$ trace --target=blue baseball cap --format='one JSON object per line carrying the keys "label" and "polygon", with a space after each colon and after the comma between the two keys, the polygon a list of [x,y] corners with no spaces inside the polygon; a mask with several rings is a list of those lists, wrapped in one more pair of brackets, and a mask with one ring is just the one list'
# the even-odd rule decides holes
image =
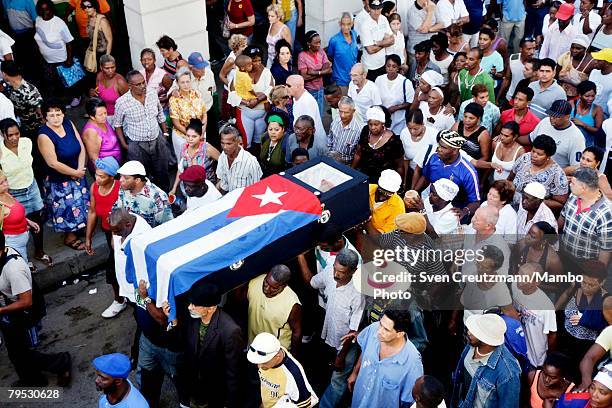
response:
{"label": "blue baseball cap", "polygon": [[188,60],[188,64],[196,68],[197,69],[202,69],[206,68],[210,66],[209,62],[204,59],[201,53],[197,52],[194,52],[189,55]]}
{"label": "blue baseball cap", "polygon": [[128,356],[121,353],[113,353],[111,354],[103,355],[98,357],[93,360],[93,365],[95,369],[108,376],[115,378],[127,378],[131,370],[131,364]]}

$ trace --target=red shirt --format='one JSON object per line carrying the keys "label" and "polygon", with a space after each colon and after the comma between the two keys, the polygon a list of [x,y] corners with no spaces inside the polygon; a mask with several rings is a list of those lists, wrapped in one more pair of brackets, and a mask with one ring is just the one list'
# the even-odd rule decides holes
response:
{"label": "red shirt", "polygon": [[110,231],[110,227],[108,218],[114,204],[117,200],[119,191],[120,184],[118,181],[114,181],[114,185],[110,192],[105,195],[101,195],[99,191],[99,187],[97,183],[94,183],[92,187],[92,194],[94,198],[95,202],[95,211],[97,216],[101,218],[101,226],[104,231]]}
{"label": "red shirt", "polygon": [[[329,61],[327,55],[321,48],[317,53],[313,55],[312,53],[304,51],[300,52],[298,59],[298,70],[309,69],[318,71],[322,70],[323,65]],[[324,85],[323,79],[322,77],[318,77],[315,79],[303,82],[305,82],[304,86],[306,90],[311,91],[316,91],[322,89]]]}
{"label": "red shirt", "polygon": [[[529,135],[533,131],[540,121],[540,120],[529,108],[526,114],[522,120],[518,122],[519,128],[519,135],[522,136]],[[515,116],[514,109],[512,108],[505,111],[503,111],[500,118],[502,125],[515,120]]]}
{"label": "red shirt", "polygon": [[[228,7],[228,16],[231,23],[236,24],[247,22],[249,17],[254,15],[254,11],[250,0],[244,0],[237,2],[234,0],[230,0],[230,3]],[[253,26],[236,29],[231,28],[231,34],[242,34],[248,37],[253,34]]]}
{"label": "red shirt", "polygon": [[5,235],[18,235],[23,233],[28,230],[26,219],[26,214],[24,206],[20,203],[17,200],[13,205],[9,206],[3,203],[0,207],[2,211],[7,211],[4,209],[9,209],[9,213],[4,215],[2,222],[2,230]]}

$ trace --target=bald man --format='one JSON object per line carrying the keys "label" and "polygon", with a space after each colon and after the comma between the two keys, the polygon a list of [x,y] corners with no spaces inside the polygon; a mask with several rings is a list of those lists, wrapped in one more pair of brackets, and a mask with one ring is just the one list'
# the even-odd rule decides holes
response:
{"label": "bald man", "polygon": [[299,75],[292,75],[287,78],[286,83],[290,95],[293,99],[293,108],[294,126],[298,118],[304,115],[309,116],[314,119],[315,125],[315,136],[321,140],[326,140],[326,132],[323,126],[321,114],[317,102],[311,94],[305,90],[303,77]]}
{"label": "bald man", "polygon": [[367,69],[362,63],[357,63],[351,68],[350,72],[351,82],[348,89],[348,96],[352,98],[356,105],[355,119],[361,124],[365,124],[366,113],[367,109],[374,105],[381,105],[382,103],[379,91],[374,82],[367,79]]}

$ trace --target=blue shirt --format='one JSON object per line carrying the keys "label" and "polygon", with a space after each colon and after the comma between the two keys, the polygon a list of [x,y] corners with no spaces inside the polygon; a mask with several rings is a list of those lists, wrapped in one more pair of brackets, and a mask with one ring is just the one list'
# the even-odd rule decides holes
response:
{"label": "blue shirt", "polygon": [[329,41],[327,51],[328,58],[333,59],[332,72],[332,77],[338,86],[348,86],[350,83],[350,70],[357,61],[358,49],[355,31],[351,29],[351,44],[347,43],[342,32],[340,32],[333,36]]}
{"label": "blue shirt", "polygon": [[377,338],[377,333],[380,326],[380,322],[374,322],[367,327],[358,335],[357,340],[362,350],[361,361],[361,367],[354,388],[351,408],[390,407],[396,407],[410,404],[414,402],[412,395],[412,389],[417,379],[423,375],[423,368],[420,354],[414,345],[408,340],[402,350],[394,356],[379,360],[380,342]]}
{"label": "blue shirt", "polygon": [[461,156],[454,162],[448,165],[444,164],[436,153],[432,155],[427,163],[423,166],[422,174],[429,182],[433,183],[442,178],[449,179],[458,185],[460,189],[453,203],[454,207],[463,208],[468,204],[473,202],[480,201],[479,184],[478,175],[474,166]]}
{"label": "blue shirt", "polygon": [[515,22],[519,22],[523,20],[526,16],[526,12],[523,0],[501,0],[503,19],[504,21]]}
{"label": "blue shirt", "polygon": [[5,11],[5,14],[13,31],[19,34],[33,28],[37,15],[35,7],[35,2],[31,0],[1,0]]}
{"label": "blue shirt", "polygon": [[127,381],[130,386],[130,390],[126,397],[120,402],[118,404],[112,405],[109,403],[105,394],[102,394],[99,399],[98,407],[101,408],[149,408],[148,403],[138,389],[128,380]]}

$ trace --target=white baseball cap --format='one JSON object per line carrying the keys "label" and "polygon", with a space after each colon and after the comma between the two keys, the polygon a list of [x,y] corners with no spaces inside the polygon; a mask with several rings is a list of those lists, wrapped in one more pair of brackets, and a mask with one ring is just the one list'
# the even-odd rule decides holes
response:
{"label": "white baseball cap", "polygon": [[118,170],[117,173],[123,175],[131,176],[138,175],[146,175],[146,171],[145,168],[141,162],[134,160],[125,162]]}
{"label": "white baseball cap", "polygon": [[483,343],[492,346],[501,346],[504,342],[504,335],[507,329],[506,324],[502,317],[496,314],[484,314],[482,315],[472,315],[467,318],[466,323],[467,328],[471,334]]}
{"label": "white baseball cap", "polygon": [[281,349],[280,341],[273,335],[266,332],[264,332],[257,335],[249,347],[247,353],[247,357],[248,361],[254,364],[263,364],[269,362]]}
{"label": "white baseball cap", "polygon": [[530,182],[525,186],[524,191],[526,193],[539,199],[545,199],[546,195],[546,188],[541,183],[537,182]]}
{"label": "white baseball cap", "polygon": [[380,176],[378,180],[378,186],[381,188],[390,192],[396,193],[400,189],[402,180],[400,175],[395,170],[387,169],[382,171]]}

